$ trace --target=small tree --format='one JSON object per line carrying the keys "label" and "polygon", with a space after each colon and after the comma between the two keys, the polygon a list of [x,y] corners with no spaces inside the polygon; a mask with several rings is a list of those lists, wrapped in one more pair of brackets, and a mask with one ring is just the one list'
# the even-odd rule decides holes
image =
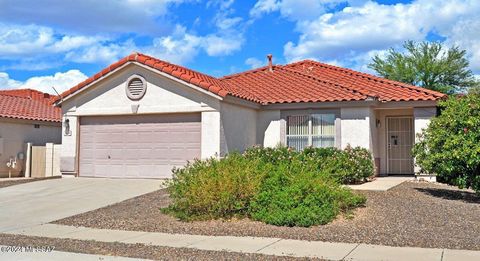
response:
{"label": "small tree", "polygon": [[471,188],[480,194],[480,95],[470,94],[465,96],[451,97],[447,100],[440,103],[441,113],[438,117],[433,118],[428,127],[419,137],[420,141],[414,147],[413,153],[416,158],[416,163],[421,167],[423,172],[432,173],[437,174],[438,181],[457,186],[461,188]]}
{"label": "small tree", "polygon": [[394,49],[390,49],[386,57],[375,56],[372,63],[367,66],[372,69],[385,78],[402,82],[449,94],[463,91],[475,84],[475,82],[472,71],[468,68],[469,64],[465,50],[461,50],[456,46],[447,48],[436,42],[426,42],[416,43],[412,41],[408,41],[404,43],[405,54]]}

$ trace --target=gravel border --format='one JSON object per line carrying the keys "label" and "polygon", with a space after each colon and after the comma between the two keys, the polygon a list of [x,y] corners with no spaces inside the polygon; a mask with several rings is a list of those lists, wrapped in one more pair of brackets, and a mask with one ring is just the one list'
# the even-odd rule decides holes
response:
{"label": "gravel border", "polygon": [[159,209],[168,205],[170,201],[168,194],[165,190],[160,190],[96,210],[54,222],[59,224],[110,229],[174,233],[212,235],[278,237],[280,238],[337,242],[377,244],[382,245],[480,250],[480,198],[471,191],[461,190],[447,185],[424,182],[405,182],[385,192],[363,191],[355,192],[366,195],[367,199],[366,207],[355,210],[353,218],[340,218],[329,224],[310,228],[290,227],[278,227],[257,222],[246,219],[224,221],[220,220],[188,222],[183,222],[162,213]]}
{"label": "gravel border", "polygon": [[[73,252],[78,253],[102,255],[161,260],[313,260],[310,258],[300,258],[277,256],[258,254],[242,253],[222,251],[201,250],[189,248],[178,248],[154,246],[140,244],[110,243],[94,241],[67,239],[63,239],[5,234],[0,234],[0,245],[21,246],[39,246],[37,247],[53,246],[55,251]],[[0,251],[0,260],[2,255]]]}
{"label": "gravel border", "polygon": [[38,181],[40,181],[50,179],[54,179],[61,178],[61,176],[55,176],[53,177],[35,178],[26,178],[22,179],[8,180],[8,178],[0,178],[0,188],[2,188],[16,185],[33,182]]}

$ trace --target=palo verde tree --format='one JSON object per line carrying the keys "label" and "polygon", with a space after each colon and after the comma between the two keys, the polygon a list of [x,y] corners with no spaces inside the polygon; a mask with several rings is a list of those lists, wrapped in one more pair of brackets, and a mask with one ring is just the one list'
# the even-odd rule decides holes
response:
{"label": "palo verde tree", "polygon": [[406,41],[403,46],[405,51],[401,52],[394,49],[390,49],[385,57],[377,55],[373,58],[373,62],[367,66],[372,69],[385,78],[418,86],[448,94],[456,93],[464,91],[476,83],[472,72],[469,68],[469,63],[466,57],[466,51],[461,49],[457,46],[448,48],[437,42],[422,42],[418,43],[411,41]]}

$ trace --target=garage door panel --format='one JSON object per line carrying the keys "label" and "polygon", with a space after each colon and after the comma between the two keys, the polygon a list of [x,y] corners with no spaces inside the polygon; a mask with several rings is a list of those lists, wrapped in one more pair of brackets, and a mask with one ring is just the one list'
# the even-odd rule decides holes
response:
{"label": "garage door panel", "polygon": [[201,126],[200,122],[201,118],[199,113],[195,114],[180,114],[141,116],[82,117],[80,128],[80,176],[110,177],[149,178],[160,178],[171,177],[171,171],[174,166],[181,167],[189,160],[200,157]]}

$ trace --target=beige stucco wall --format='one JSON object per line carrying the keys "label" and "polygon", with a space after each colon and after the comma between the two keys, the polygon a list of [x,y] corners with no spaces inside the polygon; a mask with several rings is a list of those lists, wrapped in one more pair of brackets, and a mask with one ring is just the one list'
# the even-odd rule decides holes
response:
{"label": "beige stucco wall", "polygon": [[256,144],[257,124],[257,111],[253,109],[238,105],[226,103],[221,103],[221,154],[222,156],[228,153],[231,153],[235,151],[242,152],[246,149]]}
{"label": "beige stucco wall", "polygon": [[281,110],[259,110],[257,116],[257,124],[256,143],[265,147],[275,147],[283,142],[282,131],[282,124],[284,124],[284,120],[282,120],[281,115]]}
{"label": "beige stucco wall", "polygon": [[372,151],[374,135],[372,131],[372,124],[373,112],[370,107],[358,107],[354,108],[341,108],[341,148],[344,148],[348,145],[355,147],[359,146],[368,149]]}
{"label": "beige stucco wall", "polygon": [[[43,146],[47,143],[61,143],[61,123],[52,123],[36,121],[31,121],[7,119],[0,119],[0,137],[3,142],[3,149],[0,153],[0,177],[7,177],[9,169],[5,166],[11,157],[15,158],[21,151],[26,158],[26,143],[30,142],[34,145]],[[17,168],[11,172],[15,176],[22,175],[25,168],[25,160],[17,160]],[[34,124],[39,124],[41,128],[34,128]]]}
{"label": "beige stucco wall", "polygon": [[[418,139],[417,135],[421,133],[422,133],[423,129],[427,128],[432,118],[436,116],[436,111],[437,111],[435,107],[428,107],[424,108],[414,108],[413,112],[414,120],[415,142],[416,140],[417,143]],[[419,173],[420,171],[420,167],[416,165],[415,165],[414,169],[415,173]]]}
{"label": "beige stucco wall", "polygon": [[[124,115],[198,112],[202,114],[202,158],[216,155],[220,155],[220,131],[221,121],[220,117],[221,107],[221,98],[199,89],[177,81],[166,75],[162,75],[143,66],[135,64],[130,64],[111,75],[99,81],[87,89],[66,100],[61,104],[65,119],[70,119],[71,136],[62,135],[61,169],[63,173],[76,173],[77,161],[79,118],[83,116],[106,115]],[[136,73],[147,80],[147,90],[144,97],[138,101],[132,101],[126,96],[125,85],[128,78]],[[134,113],[132,105],[138,106],[138,111]],[[224,113],[228,113],[228,109],[224,109]]]}

